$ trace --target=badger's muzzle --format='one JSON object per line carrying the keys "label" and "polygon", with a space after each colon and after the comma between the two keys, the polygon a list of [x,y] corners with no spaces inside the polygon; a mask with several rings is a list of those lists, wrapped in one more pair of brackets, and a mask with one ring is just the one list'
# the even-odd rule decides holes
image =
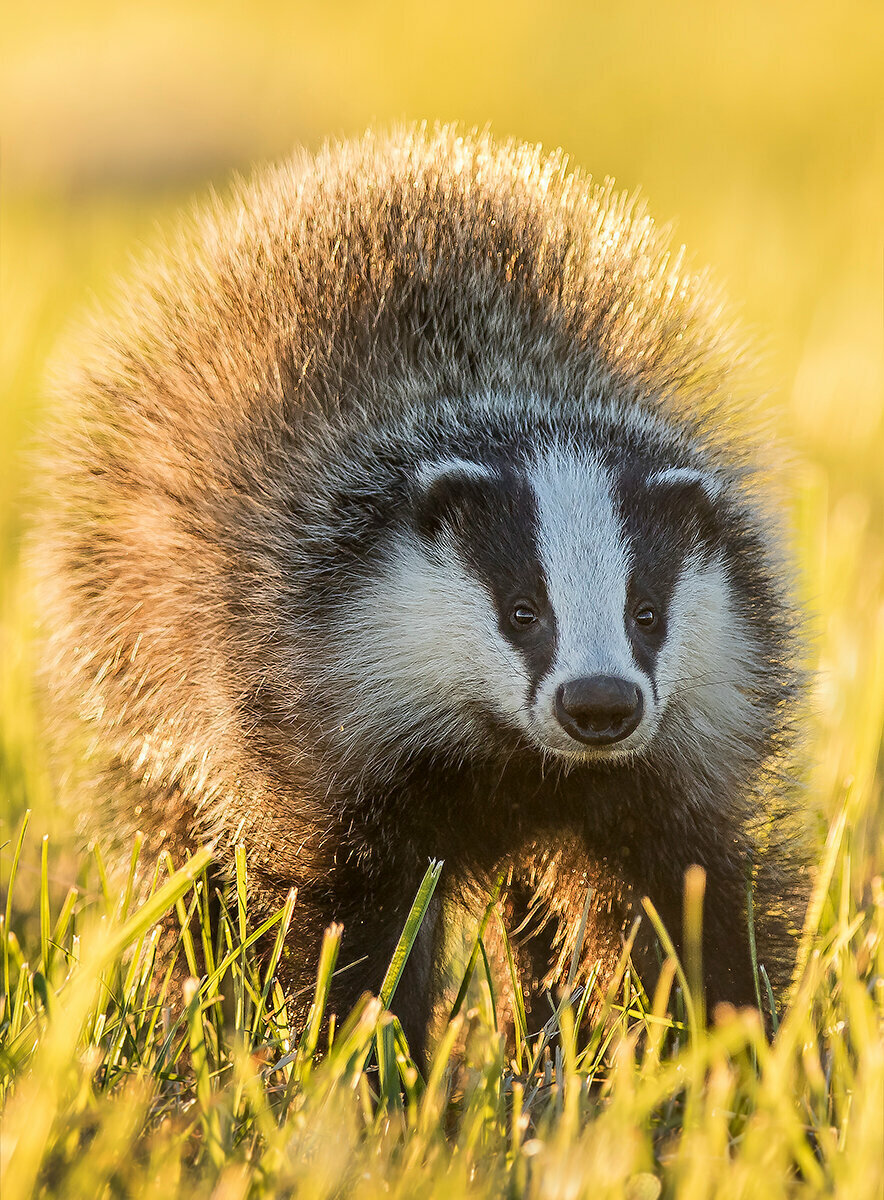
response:
{"label": "badger's muzzle", "polygon": [[573,738],[587,745],[598,746],[613,744],[626,738],[636,729],[641,720],[643,709],[642,693],[635,684],[623,679],[606,675],[597,675],[567,681],[557,688],[555,700],[556,716],[563,729]]}

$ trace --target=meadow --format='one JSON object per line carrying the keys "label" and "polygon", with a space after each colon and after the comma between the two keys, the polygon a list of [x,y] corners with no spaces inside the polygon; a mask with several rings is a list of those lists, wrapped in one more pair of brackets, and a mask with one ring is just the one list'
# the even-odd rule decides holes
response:
{"label": "meadow", "polygon": [[[5,1200],[33,1197],[250,1197],[503,1196],[619,1198],[831,1196],[875,1200],[884,1192],[884,429],[880,249],[884,165],[879,70],[884,20],[878,6],[746,5],[715,17],[685,1],[656,14],[633,0],[605,13],[564,3],[542,23],[528,5],[451,6],[444,21],[419,4],[368,14],[349,4],[294,11],[283,5],[152,5],[150,17],[102,3],[68,6],[52,1],[39,28],[25,6],[7,19],[2,208],[0,394],[0,971],[0,1192]],[[245,860],[220,922],[208,923],[202,859],[162,867],[148,902],[135,903],[136,845],[128,881],[109,880],[100,847],[84,847],[54,792],[33,693],[36,615],[20,548],[34,501],[31,456],[51,401],[51,365],[76,349],[75,321],[179,209],[253,159],[403,116],[454,118],[566,147],[583,167],[642,190],[701,260],[714,263],[763,352],[759,376],[791,459],[783,464],[811,638],[803,793],[819,856],[793,995],[778,998],[777,1031],[769,1038],[753,1012],[728,1013],[708,1031],[695,1018],[699,996],[674,958],[649,997],[625,959],[603,1023],[588,1030],[579,1019],[591,980],[574,978],[570,999],[552,1008],[545,1034],[508,1052],[492,1029],[494,1004],[477,943],[451,1025],[423,1078],[386,1006],[434,879],[428,875],[381,993],[329,1025],[322,1019],[340,931],[328,931],[307,1027],[293,1027],[272,969],[253,954],[259,935],[281,944],[298,906],[255,928],[245,900]],[[158,919],[174,907],[183,925],[178,954],[196,970],[195,936],[210,968],[176,1005],[153,1004],[166,967],[155,960]]]}

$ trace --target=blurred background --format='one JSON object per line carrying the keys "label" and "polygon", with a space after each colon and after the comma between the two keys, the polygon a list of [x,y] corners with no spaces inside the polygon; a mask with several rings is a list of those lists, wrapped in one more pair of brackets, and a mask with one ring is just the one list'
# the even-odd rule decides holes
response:
{"label": "blurred background", "polygon": [[[108,292],[114,278],[181,204],[227,186],[233,172],[306,145],[407,119],[453,120],[565,149],[582,169],[644,193],[659,220],[673,220],[695,263],[710,263],[757,336],[766,387],[795,455],[791,486],[806,596],[815,615],[811,796],[829,816],[860,775],[868,785],[876,770],[884,705],[884,534],[884,360],[882,356],[882,219],[884,204],[884,7],[879,0],[815,3],[806,0],[557,2],[318,3],[44,0],[6,10],[2,81],[2,338],[0,426],[0,805],[13,820],[30,804],[38,828],[64,833],[48,789],[30,698],[32,611],[18,556],[29,480],[28,456],[46,408],[46,363],[68,323]],[[856,817],[863,854],[880,867],[880,827],[867,800]]]}

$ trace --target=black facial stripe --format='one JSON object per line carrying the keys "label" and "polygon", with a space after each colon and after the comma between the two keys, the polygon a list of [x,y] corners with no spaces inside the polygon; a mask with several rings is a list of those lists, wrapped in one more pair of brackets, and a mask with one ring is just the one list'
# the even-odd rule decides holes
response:
{"label": "black facial stripe", "polygon": [[[653,470],[638,471],[632,470],[621,473],[618,479],[618,499],[621,521],[630,546],[631,566],[624,619],[638,666],[647,674],[656,690],[655,670],[658,653],[666,638],[672,596],[689,556],[708,557],[718,543],[714,511],[700,484],[650,486],[647,481]],[[645,631],[632,620],[636,609],[646,603],[656,612],[658,623],[653,631]]]}
{"label": "black facial stripe", "polygon": [[[463,479],[464,488],[458,496],[458,479],[452,479],[448,497],[448,512],[436,515],[435,528],[429,531],[432,536],[444,528],[453,541],[465,564],[487,589],[497,612],[500,634],[519,651],[525,663],[531,684],[529,702],[554,661],[556,644],[555,620],[548,601],[547,585],[537,547],[537,512],[534,494],[528,481],[503,467],[486,480]],[[520,604],[528,605],[538,616],[533,625],[521,626],[510,621],[513,609]]]}

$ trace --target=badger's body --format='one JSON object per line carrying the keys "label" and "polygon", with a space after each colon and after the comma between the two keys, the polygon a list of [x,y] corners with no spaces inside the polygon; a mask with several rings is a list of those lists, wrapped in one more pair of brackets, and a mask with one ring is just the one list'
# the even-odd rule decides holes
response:
{"label": "badger's body", "polygon": [[[100,332],[91,362],[68,386],[55,474],[58,502],[41,543],[49,596],[50,674],[56,705],[86,730],[91,795],[118,836],[142,827],[151,855],[216,838],[222,868],[236,839],[247,844],[253,908],[268,910],[299,889],[285,984],[296,993],[310,982],[322,929],[334,918],[346,927],[339,1006],[366,987],[376,988],[429,858],[443,859],[446,902],[469,908],[503,866],[512,923],[530,915],[521,947],[527,977],[552,985],[569,955],[588,885],[595,889],[585,955],[610,970],[645,893],[678,937],[684,869],[697,862],[707,869],[705,957],[710,1000],[754,1001],[745,898],[753,881],[761,959],[782,980],[802,872],[782,849],[791,800],[782,779],[797,686],[795,622],[768,489],[737,395],[734,355],[702,281],[684,271],[648,217],[532,149],[462,139],[446,130],[348,145],[262,176],[145,273],[121,317]],[[440,936],[437,904],[399,994],[403,1018],[417,1041],[425,1024]]]}

